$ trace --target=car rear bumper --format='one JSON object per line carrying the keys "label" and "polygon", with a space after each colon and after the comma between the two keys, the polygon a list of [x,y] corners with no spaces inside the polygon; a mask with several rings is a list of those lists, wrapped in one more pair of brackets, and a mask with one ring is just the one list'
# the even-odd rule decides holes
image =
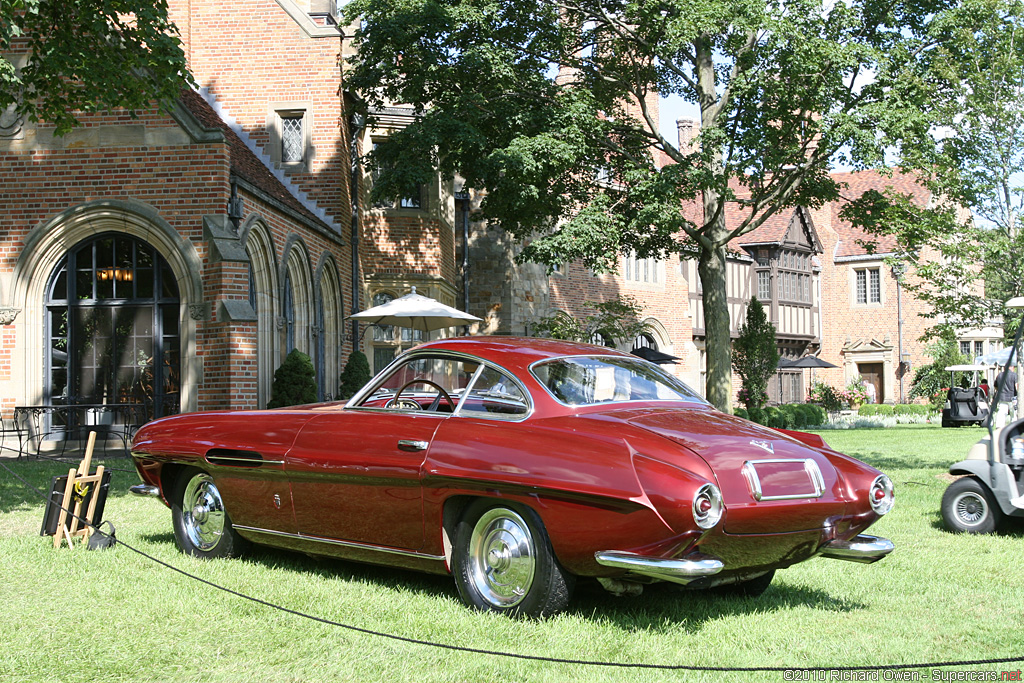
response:
{"label": "car rear bumper", "polygon": [[[717,556],[698,552],[694,552],[681,558],[666,558],[652,557],[626,551],[598,551],[594,556],[597,563],[601,566],[625,571],[632,575],[687,585],[714,576],[726,569],[726,562]],[[815,553],[813,545],[804,552],[803,560],[817,555],[828,558],[864,563],[872,563],[882,559],[894,549],[894,544],[888,539],[862,534],[847,540],[834,539],[820,546]],[[780,566],[787,566],[794,562],[788,561]],[[790,560],[799,561],[796,556]]]}
{"label": "car rear bumper", "polygon": [[861,534],[848,540],[835,539],[827,543],[820,549],[819,554],[823,557],[838,559],[862,563],[873,563],[888,555],[894,548],[893,542],[884,538]]}
{"label": "car rear bumper", "polygon": [[684,584],[703,578],[715,575],[723,570],[725,565],[719,558],[699,553],[692,553],[682,558],[671,559],[650,557],[624,551],[600,551],[595,553],[595,561],[603,566],[626,570],[632,574],[642,575],[650,578]]}

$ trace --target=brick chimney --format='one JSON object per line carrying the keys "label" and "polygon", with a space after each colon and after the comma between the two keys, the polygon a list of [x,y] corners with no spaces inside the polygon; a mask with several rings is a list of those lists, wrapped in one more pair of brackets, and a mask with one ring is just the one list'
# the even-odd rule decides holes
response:
{"label": "brick chimney", "polygon": [[679,150],[684,154],[690,154],[696,152],[695,140],[699,134],[700,130],[698,122],[692,119],[677,119],[678,141]]}

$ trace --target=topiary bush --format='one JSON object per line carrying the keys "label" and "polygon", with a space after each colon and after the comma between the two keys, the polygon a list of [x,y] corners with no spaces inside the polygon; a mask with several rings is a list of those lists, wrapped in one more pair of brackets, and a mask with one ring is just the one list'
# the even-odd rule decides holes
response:
{"label": "topiary bush", "polygon": [[315,379],[315,371],[310,357],[294,348],[289,354],[275,373],[272,388],[272,397],[268,404],[268,408],[274,408],[312,403],[317,402],[317,387]]}
{"label": "topiary bush", "polygon": [[352,351],[340,376],[338,399],[345,399],[351,398],[364,386],[368,383],[372,376],[366,355],[360,351]]}

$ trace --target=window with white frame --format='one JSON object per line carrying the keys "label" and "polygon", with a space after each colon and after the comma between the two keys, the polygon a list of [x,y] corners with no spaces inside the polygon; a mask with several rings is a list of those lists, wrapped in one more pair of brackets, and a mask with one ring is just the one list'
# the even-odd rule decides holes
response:
{"label": "window with white frame", "polygon": [[855,269],[855,289],[856,303],[863,305],[881,303],[881,273],[879,267]]}
{"label": "window with white frame", "polygon": [[624,258],[624,277],[626,281],[641,283],[657,283],[660,281],[659,270],[659,261],[655,258],[647,258],[643,259],[637,258],[635,253]]}
{"label": "window with white frame", "polygon": [[762,270],[757,272],[757,298],[761,301],[768,301],[772,298],[771,287],[771,273],[767,270]]}
{"label": "window with white frame", "polygon": [[811,276],[809,272],[810,258],[808,254],[783,249],[779,258],[779,280],[780,290],[778,294],[779,298],[790,302],[811,303]]}

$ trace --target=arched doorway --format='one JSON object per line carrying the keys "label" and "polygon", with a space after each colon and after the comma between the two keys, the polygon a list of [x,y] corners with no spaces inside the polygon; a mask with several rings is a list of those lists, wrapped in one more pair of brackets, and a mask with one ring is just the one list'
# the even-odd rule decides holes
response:
{"label": "arched doorway", "polygon": [[110,232],[79,243],[68,252],[53,271],[46,287],[45,302],[44,404],[53,405],[102,404],[132,404],[142,406],[146,420],[180,411],[181,374],[180,301],[178,285],[168,262],[151,245],[127,234]]}

